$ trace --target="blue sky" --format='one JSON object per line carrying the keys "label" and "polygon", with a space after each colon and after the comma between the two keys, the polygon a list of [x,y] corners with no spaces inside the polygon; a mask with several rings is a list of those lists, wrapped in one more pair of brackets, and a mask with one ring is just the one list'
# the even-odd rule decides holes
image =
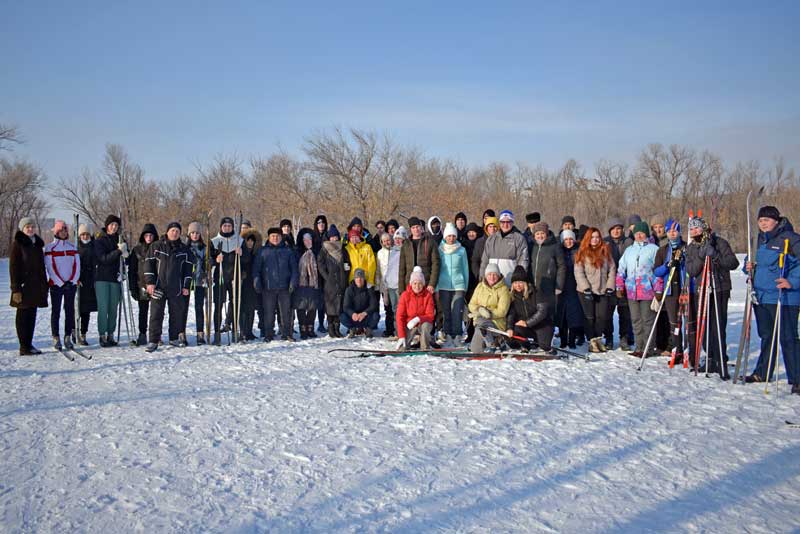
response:
{"label": "blue sky", "polygon": [[715,151],[727,161],[784,157],[789,164],[800,168],[800,38],[800,2],[503,2],[116,2],[0,2],[0,33],[4,44],[0,70],[0,122],[19,124],[27,142],[15,152],[40,164],[51,178],[78,174],[84,166],[98,167],[106,142],[121,143],[151,178],[169,179],[221,154],[267,154],[279,145],[297,154],[306,135],[338,124],[391,132],[401,143],[420,147],[427,155],[454,158],[468,164],[522,161],[554,169],[572,156],[589,168],[600,158],[633,162],[639,150],[651,142],[686,144]]}

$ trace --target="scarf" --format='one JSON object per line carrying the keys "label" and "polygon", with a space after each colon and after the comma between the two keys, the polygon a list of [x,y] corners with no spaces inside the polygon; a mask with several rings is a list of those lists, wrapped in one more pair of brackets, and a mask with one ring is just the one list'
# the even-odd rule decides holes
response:
{"label": "scarf", "polygon": [[307,250],[301,257],[299,261],[299,285],[302,287],[309,287],[318,288],[318,273],[316,260],[312,250]]}
{"label": "scarf", "polygon": [[343,258],[341,242],[337,241],[323,241],[323,247],[328,253],[337,263],[341,263]]}
{"label": "scarf", "polygon": [[457,249],[462,246],[461,245],[458,241],[451,245],[443,241],[440,246],[442,250],[445,254],[451,254],[457,251]]}

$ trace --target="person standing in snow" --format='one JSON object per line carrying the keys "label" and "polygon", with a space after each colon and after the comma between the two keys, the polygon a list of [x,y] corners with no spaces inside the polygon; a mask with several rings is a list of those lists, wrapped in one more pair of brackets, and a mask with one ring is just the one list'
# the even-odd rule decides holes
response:
{"label": "person standing in snow", "polygon": [[491,263],[497,264],[506,282],[510,287],[510,276],[517,264],[528,270],[529,261],[527,240],[515,226],[513,213],[509,210],[502,210],[499,219],[500,231],[489,237],[485,243],[481,259],[480,276],[483,277],[487,265]]}
{"label": "person standing in snow", "polygon": [[[320,214],[316,216],[314,227],[313,237],[314,241],[314,245],[313,250],[318,259],[324,242],[328,241],[328,221],[325,215]],[[326,315],[324,303],[320,303],[318,310],[318,323],[317,332],[324,334],[326,332],[325,323],[325,315]],[[320,277],[319,281],[321,290],[324,292],[324,278]]]}
{"label": "person standing in snow", "polygon": [[118,308],[121,296],[121,282],[122,277],[120,259],[127,260],[129,253],[127,243],[120,240],[118,233],[121,221],[116,215],[110,215],[106,218],[104,229],[94,241],[95,269],[95,289],[98,306],[98,313],[97,318],[100,347],[116,346],[118,343],[113,336],[117,324]]}
{"label": "person standing in snow", "polygon": [[[610,349],[614,347],[614,321],[613,317],[615,309],[618,315],[619,333],[619,348],[624,351],[629,351],[633,338],[633,332],[627,300],[624,296],[618,299],[616,292],[609,296],[609,308],[607,316],[607,322],[604,330],[605,346]],[[609,233],[604,239],[608,246],[615,264],[615,269],[618,269],[619,260],[625,247],[624,224],[622,218],[611,218],[607,224]]]}
{"label": "person standing in snow", "polygon": [[88,342],[86,339],[91,316],[91,312],[97,312],[97,302],[94,285],[94,268],[95,264],[94,253],[94,245],[92,236],[88,228],[85,224],[80,224],[78,229],[79,235],[79,249],[81,271],[78,283],[79,287],[79,297],[80,331],[78,335],[78,343],[83,346],[88,346]]}
{"label": "person standing in snow", "polygon": [[463,212],[458,212],[454,218],[454,224],[456,228],[457,232],[457,238],[459,242],[463,245],[465,240],[467,239],[466,232],[466,227],[468,223],[466,214]]}
{"label": "person standing in snow", "polygon": [[69,232],[66,223],[62,220],[56,220],[53,229],[54,238],[52,242],[46,245],[44,250],[45,258],[45,265],[49,281],[51,307],[51,332],[55,350],[62,350],[60,334],[60,314],[63,301],[65,320],[64,347],[70,349],[74,347],[72,338],[75,324],[75,311],[74,300],[80,273],[80,256],[74,244],[69,241]]}
{"label": "person standing in snow", "polygon": [[255,258],[262,244],[263,239],[259,231],[252,227],[242,233],[243,245],[241,259],[240,258],[242,285],[239,323],[239,342],[254,341],[256,337],[253,330],[257,310],[261,326],[263,326],[263,311],[260,303],[260,299],[253,286],[253,265]]}
{"label": "person standing in snow", "polygon": [[348,273],[344,265],[345,258],[339,232],[336,226],[332,224],[328,231],[328,240],[323,243],[318,259],[318,267],[321,278],[325,281],[323,287],[325,311],[328,322],[328,335],[332,338],[342,337],[339,320],[345,291],[348,284]]}
{"label": "person standing in snow", "polygon": [[547,303],[550,310],[551,319],[555,323],[556,298],[563,290],[566,277],[566,270],[563,253],[560,245],[550,231],[547,223],[540,221],[533,226],[533,241],[530,248],[530,270],[533,290],[537,292],[537,300]]}
{"label": "person standing in snow", "polygon": [[462,321],[465,304],[465,297],[469,282],[469,269],[466,251],[458,241],[457,228],[451,223],[447,223],[443,234],[445,239],[439,244],[440,264],[440,271],[437,289],[440,306],[443,316],[441,331],[446,335],[445,342],[452,346],[459,346],[463,332]]}
{"label": "person standing in snow", "polygon": [[149,248],[158,238],[158,233],[154,224],[148,222],[144,226],[139,238],[138,244],[131,250],[126,262],[128,266],[128,289],[132,298],[138,305],[138,338],[131,343],[135,346],[146,346],[148,341],[147,334],[150,297],[146,289],[145,270],[145,262],[149,255]]}
{"label": "person standing in snow", "polygon": [[297,316],[300,332],[301,340],[317,337],[314,331],[314,323],[320,298],[320,278],[318,269],[317,258],[313,250],[313,237],[310,228],[300,229],[297,249],[298,275],[298,284],[292,295],[293,307]]}
{"label": "person standing in snow", "polygon": [[41,354],[41,351],[33,346],[33,339],[37,312],[37,308],[44,308],[48,306],[48,286],[45,268],[44,241],[35,233],[35,224],[32,218],[24,217],[19,221],[18,228],[13,240],[9,260],[9,268],[11,296],[11,307],[16,308],[16,330],[19,343],[19,352],[20,356]]}
{"label": "person standing in snow", "polygon": [[261,295],[266,323],[264,339],[266,343],[273,340],[276,308],[281,315],[281,341],[296,341],[293,336],[293,323],[291,303],[291,294],[298,285],[299,277],[296,258],[293,250],[289,248],[282,236],[281,229],[273,227],[268,230],[268,242],[258,251],[253,264],[253,286],[257,293]]}
{"label": "person standing in snow", "polygon": [[569,228],[561,231],[561,251],[563,255],[565,270],[565,278],[562,290],[557,299],[556,316],[562,348],[568,347],[574,350],[579,339],[583,334],[583,313],[578,293],[575,272],[575,257],[578,251],[575,233]]}
{"label": "person standing in snow", "polygon": [[[221,334],[232,328],[234,288],[233,284],[235,265],[235,257],[242,254],[242,238],[234,232],[234,222],[232,218],[226,216],[221,219],[219,233],[211,241],[211,255],[215,263],[212,275],[214,304],[214,338],[213,342],[216,346],[221,344]],[[226,308],[225,324],[223,329],[222,322],[223,308]]]}
{"label": "person standing in snow", "polygon": [[[668,319],[674,358],[677,358],[683,354],[685,344],[688,344],[689,357],[693,367],[694,357],[694,347],[692,341],[696,326],[696,300],[692,290],[688,293],[690,301],[687,311],[689,318],[688,325],[689,339],[684,341],[682,331],[682,319],[680,315],[680,298],[682,290],[686,282],[686,244],[681,237],[681,225],[677,220],[669,219],[665,225],[666,244],[662,245],[659,249],[654,262],[656,266],[654,273],[657,278],[655,298],[660,302],[663,298],[662,315],[666,314]],[[674,274],[669,282],[670,273]]]}
{"label": "person standing in snow", "polygon": [[385,322],[384,337],[394,337],[395,314],[399,300],[398,285],[400,251],[407,234],[405,229],[401,227],[395,231],[393,239],[388,232],[384,233],[381,239],[382,248],[377,254],[376,286],[384,302]]}
{"label": "person standing in snow", "polygon": [[422,220],[412,216],[409,221],[411,236],[403,244],[399,264],[399,289],[402,293],[408,286],[410,282],[410,277],[414,267],[419,266],[422,270],[424,277],[427,282],[426,290],[433,295],[439,277],[440,259],[436,242],[431,236],[425,233]]}
{"label": "person standing in snow", "polygon": [[589,352],[605,352],[607,348],[602,341],[602,334],[607,322],[608,297],[615,292],[616,267],[608,246],[603,240],[600,230],[590,226],[586,231],[575,259],[574,268],[574,273],[577,289],[584,315],[584,325],[589,341]]}
{"label": "person standing in snow", "polygon": [[[199,222],[193,221],[188,225],[188,239],[187,243],[191,253],[189,257],[193,265],[193,276],[191,290],[194,294],[194,304],[196,331],[196,342],[198,346],[206,343],[204,332],[205,320],[212,320],[205,317],[205,305],[207,280],[206,279],[206,266],[205,259],[206,247],[202,235],[202,227]],[[184,315],[184,334],[188,317],[189,304],[187,298]]]}

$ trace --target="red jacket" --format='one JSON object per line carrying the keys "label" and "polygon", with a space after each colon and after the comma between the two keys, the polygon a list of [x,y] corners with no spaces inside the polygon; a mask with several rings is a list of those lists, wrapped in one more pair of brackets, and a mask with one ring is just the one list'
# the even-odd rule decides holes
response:
{"label": "red jacket", "polygon": [[421,323],[428,322],[433,323],[435,318],[435,309],[433,295],[424,287],[420,294],[414,293],[409,283],[406,289],[401,295],[398,304],[396,315],[397,333],[400,338],[404,338],[408,321],[415,317],[419,317]]}

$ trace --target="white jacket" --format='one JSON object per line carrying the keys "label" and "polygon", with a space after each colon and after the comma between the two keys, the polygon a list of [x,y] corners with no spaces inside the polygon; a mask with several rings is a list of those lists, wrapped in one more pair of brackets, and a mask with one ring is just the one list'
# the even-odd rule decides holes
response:
{"label": "white jacket", "polygon": [[80,256],[74,244],[67,240],[55,239],[45,246],[45,265],[50,285],[61,287],[67,282],[77,285],[80,275]]}

